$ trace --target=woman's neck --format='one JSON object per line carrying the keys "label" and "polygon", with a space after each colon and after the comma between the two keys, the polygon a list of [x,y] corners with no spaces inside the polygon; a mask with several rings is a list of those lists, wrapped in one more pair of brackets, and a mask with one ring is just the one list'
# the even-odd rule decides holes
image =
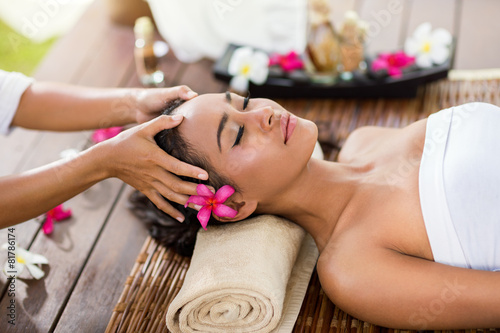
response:
{"label": "woman's neck", "polygon": [[313,236],[320,251],[325,247],[346,210],[354,195],[359,188],[361,177],[367,172],[366,168],[359,168],[344,164],[336,163],[315,159],[311,159],[301,175],[293,182],[287,190],[274,201],[262,208],[263,212],[282,216],[300,225]]}

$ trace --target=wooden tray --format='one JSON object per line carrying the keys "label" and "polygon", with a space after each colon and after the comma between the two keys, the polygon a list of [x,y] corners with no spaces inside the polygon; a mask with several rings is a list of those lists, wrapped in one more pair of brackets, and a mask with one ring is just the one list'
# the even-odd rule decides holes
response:
{"label": "wooden tray", "polygon": [[[276,74],[270,71],[267,81],[262,85],[257,85],[250,83],[249,90],[252,96],[257,97],[280,98],[376,98],[380,97],[391,98],[408,98],[415,97],[419,86],[440,79],[446,78],[453,59],[451,57],[445,64],[427,69],[415,70],[404,74],[402,78],[382,77],[367,70],[366,74],[355,74],[352,80],[348,81],[337,80],[338,82],[330,85],[320,84],[312,82],[303,71],[300,79],[282,73]],[[232,79],[227,70],[229,62],[234,52],[239,46],[230,43],[222,57],[214,64],[213,71],[215,77],[228,83]]]}

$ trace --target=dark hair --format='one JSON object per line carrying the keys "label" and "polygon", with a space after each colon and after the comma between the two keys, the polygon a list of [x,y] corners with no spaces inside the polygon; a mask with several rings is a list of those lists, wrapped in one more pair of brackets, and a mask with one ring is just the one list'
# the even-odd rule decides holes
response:
{"label": "dark hair", "polygon": [[[197,218],[197,211],[171,201],[165,198],[170,204],[181,212],[185,217],[185,221],[181,223],[157,208],[145,195],[138,191],[134,191],[129,198],[130,208],[135,215],[148,225],[151,236],[165,246],[172,247],[178,253],[185,256],[191,256],[193,251],[197,233],[201,226]],[[196,183],[202,183],[213,187],[217,190],[224,185],[231,185],[238,192],[238,188],[228,179],[218,173],[205,157],[196,152],[188,141],[181,136],[177,127],[170,129],[165,129],[155,135],[154,139],[160,148],[170,155],[184,162],[188,163],[206,170],[209,176],[209,181],[203,181],[188,177],[182,176],[179,178]],[[165,115],[172,115],[178,107],[184,103],[184,100],[177,99],[168,103],[163,113]],[[221,224],[211,216],[208,224]]]}

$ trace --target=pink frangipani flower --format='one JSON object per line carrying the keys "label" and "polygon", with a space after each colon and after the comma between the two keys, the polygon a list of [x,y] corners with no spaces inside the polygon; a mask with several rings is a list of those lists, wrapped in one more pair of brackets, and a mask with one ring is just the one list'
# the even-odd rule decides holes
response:
{"label": "pink frangipani flower", "polygon": [[274,54],[270,57],[269,66],[278,65],[286,72],[290,72],[296,69],[302,69],[304,66],[303,62],[299,55],[294,51],[292,51],[285,55],[278,54]]}
{"label": "pink frangipani flower", "polygon": [[214,195],[207,186],[203,184],[199,184],[196,188],[198,195],[191,195],[185,205],[186,208],[190,202],[203,207],[198,211],[197,217],[201,225],[205,230],[212,213],[219,217],[226,217],[233,218],[237,215],[237,211],[223,204],[235,191],[234,188],[229,185],[223,185]]}
{"label": "pink frangipani flower", "polygon": [[378,56],[378,58],[373,61],[372,66],[372,70],[376,71],[386,69],[390,77],[398,78],[402,76],[402,69],[403,69],[415,63],[415,57],[406,55],[403,51],[399,51],[394,53],[383,53]]}
{"label": "pink frangipani flower", "polygon": [[50,210],[46,213],[46,218],[44,224],[42,225],[42,229],[44,233],[44,234],[48,235],[52,233],[53,231],[54,225],[54,221],[58,222],[69,218],[73,215],[72,214],[71,210],[64,210],[62,204],[61,204]]}
{"label": "pink frangipani flower", "polygon": [[112,127],[108,128],[98,129],[93,132],[92,137],[93,142],[98,143],[104,141],[113,137],[117,135],[122,131],[123,127]]}

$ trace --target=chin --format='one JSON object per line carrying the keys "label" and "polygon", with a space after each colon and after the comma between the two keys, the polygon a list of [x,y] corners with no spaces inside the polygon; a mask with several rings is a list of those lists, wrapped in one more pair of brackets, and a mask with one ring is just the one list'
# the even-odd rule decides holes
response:
{"label": "chin", "polygon": [[310,144],[312,148],[311,153],[314,148],[315,145],[318,140],[318,128],[316,124],[312,121],[306,119],[300,118],[303,123],[303,129],[300,134],[301,134],[301,140],[305,141],[305,142]]}
{"label": "chin", "polygon": [[318,128],[314,122],[299,117],[300,130],[296,133],[293,134],[298,135],[294,138],[296,139],[295,143],[301,152],[296,156],[302,156],[307,157],[307,161],[310,159],[314,151],[316,143],[318,139]]}

